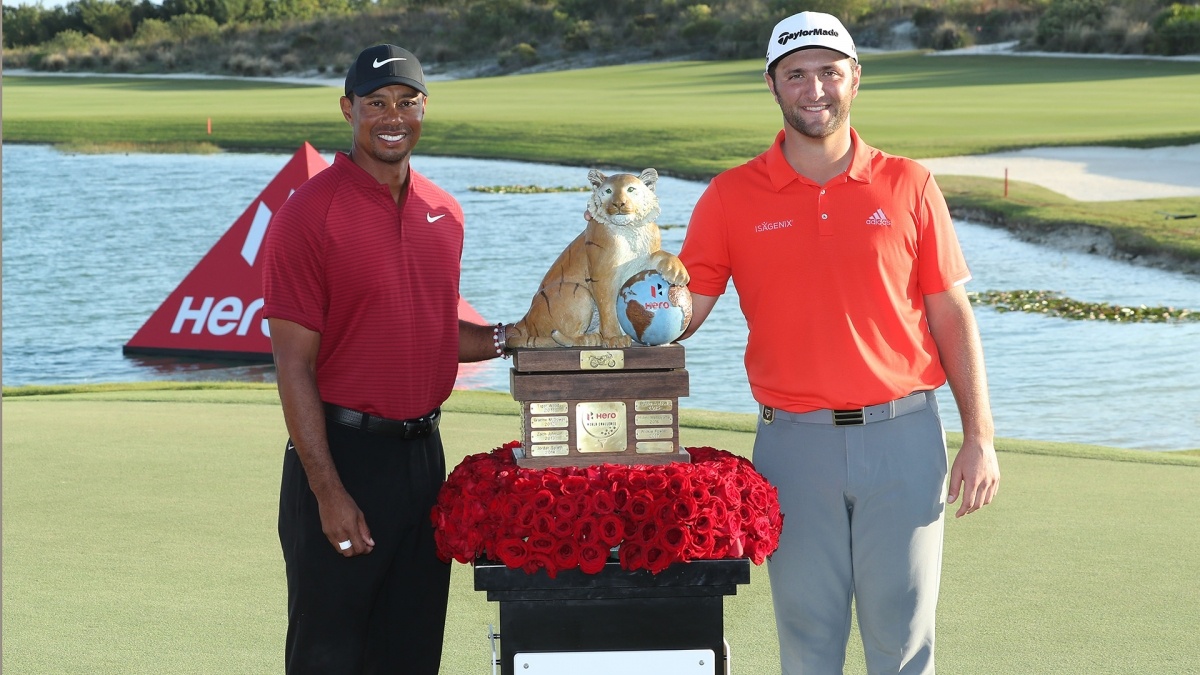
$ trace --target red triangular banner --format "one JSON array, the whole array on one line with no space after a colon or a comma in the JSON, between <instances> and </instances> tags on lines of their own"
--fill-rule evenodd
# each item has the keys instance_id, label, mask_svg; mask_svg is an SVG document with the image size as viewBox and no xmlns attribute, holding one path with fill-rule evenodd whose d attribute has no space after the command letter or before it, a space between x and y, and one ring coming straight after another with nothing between
<instances>
[{"instance_id":1,"label":"red triangular banner","mask_svg":"<svg viewBox=\"0 0 1200 675\"><path fill-rule=\"evenodd\" d=\"M309 143L305 143L123 348L124 354L150 354L271 360L271 346L266 324L262 317L261 245L270 219L296 188L329 165Z\"/></svg>"},{"instance_id":2,"label":"red triangular banner","mask_svg":"<svg viewBox=\"0 0 1200 675\"><path fill-rule=\"evenodd\" d=\"M262 317L261 247L270 219L296 188L330 164L306 141L283 168L152 315L123 348L123 353L271 361L271 346L266 322ZM486 323L467 302L459 300L459 317L480 324Z\"/></svg>"}]
</instances>

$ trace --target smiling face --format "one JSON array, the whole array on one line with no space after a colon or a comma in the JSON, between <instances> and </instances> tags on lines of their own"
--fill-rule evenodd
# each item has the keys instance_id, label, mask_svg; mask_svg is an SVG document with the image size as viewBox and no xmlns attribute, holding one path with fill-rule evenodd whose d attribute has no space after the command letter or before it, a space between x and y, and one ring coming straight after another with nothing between
<instances>
[{"instance_id":1,"label":"smiling face","mask_svg":"<svg viewBox=\"0 0 1200 675\"><path fill-rule=\"evenodd\" d=\"M773 72L766 73L765 77L788 125L805 136L816 139L823 139L840 132L849 134L847 124L852 103L858 92L861 68L854 60L839 52L822 48L799 50L783 57L775 65Z\"/></svg>"},{"instance_id":2,"label":"smiling face","mask_svg":"<svg viewBox=\"0 0 1200 675\"><path fill-rule=\"evenodd\" d=\"M422 93L407 85L393 84L376 90L366 95L341 99L341 109L346 120L351 124L353 131L352 159L365 167L372 164L394 165L406 162L419 140L427 99Z\"/></svg>"}]
</instances>

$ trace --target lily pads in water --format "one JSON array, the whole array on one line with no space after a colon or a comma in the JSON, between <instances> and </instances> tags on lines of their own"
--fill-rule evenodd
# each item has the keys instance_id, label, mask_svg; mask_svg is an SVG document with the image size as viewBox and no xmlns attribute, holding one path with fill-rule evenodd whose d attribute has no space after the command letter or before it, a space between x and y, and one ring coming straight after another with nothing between
<instances>
[{"instance_id":1,"label":"lily pads in water","mask_svg":"<svg viewBox=\"0 0 1200 675\"><path fill-rule=\"evenodd\" d=\"M1143 305L1135 307L1079 301L1053 291L1037 290L1020 290L1004 291L991 290L980 292L967 292L972 304L991 306L999 312L1020 311L1076 320L1092 320L1131 323L1158 323L1200 321L1200 313L1192 310L1160 306L1150 307Z\"/></svg>"}]
</instances>

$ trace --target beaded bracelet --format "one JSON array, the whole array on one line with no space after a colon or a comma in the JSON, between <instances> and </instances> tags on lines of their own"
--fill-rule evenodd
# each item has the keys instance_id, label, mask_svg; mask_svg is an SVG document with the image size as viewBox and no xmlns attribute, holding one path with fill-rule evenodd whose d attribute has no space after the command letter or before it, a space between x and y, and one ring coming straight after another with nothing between
<instances>
[{"instance_id":1,"label":"beaded bracelet","mask_svg":"<svg viewBox=\"0 0 1200 675\"><path fill-rule=\"evenodd\" d=\"M496 350L497 356L507 359L509 355L506 350L506 326L502 323L497 323L493 328L493 343Z\"/></svg>"}]
</instances>

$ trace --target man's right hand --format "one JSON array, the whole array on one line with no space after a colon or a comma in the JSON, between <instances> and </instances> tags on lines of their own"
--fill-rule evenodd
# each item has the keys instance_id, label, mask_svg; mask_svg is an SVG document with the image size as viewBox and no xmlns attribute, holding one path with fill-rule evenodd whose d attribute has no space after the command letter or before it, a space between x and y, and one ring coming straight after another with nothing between
<instances>
[{"instance_id":1,"label":"man's right hand","mask_svg":"<svg viewBox=\"0 0 1200 675\"><path fill-rule=\"evenodd\" d=\"M319 509L323 532L335 550L346 558L370 553L375 546L364 516L353 499L344 488L335 490L331 490L331 494L318 499ZM344 546L345 542L349 542L350 546Z\"/></svg>"}]
</instances>

